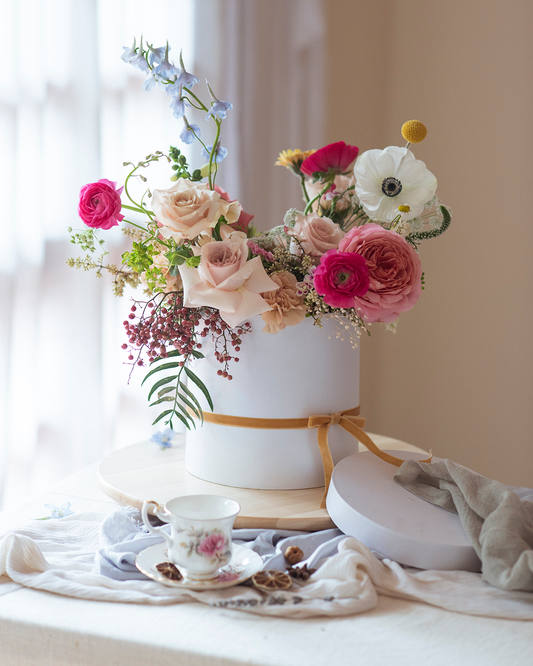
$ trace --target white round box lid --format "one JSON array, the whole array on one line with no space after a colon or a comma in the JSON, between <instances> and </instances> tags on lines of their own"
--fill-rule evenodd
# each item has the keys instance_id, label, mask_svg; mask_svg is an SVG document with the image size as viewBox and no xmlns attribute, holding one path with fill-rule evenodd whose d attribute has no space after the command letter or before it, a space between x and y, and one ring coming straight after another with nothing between
<instances>
[{"instance_id":1,"label":"white round box lid","mask_svg":"<svg viewBox=\"0 0 533 666\"><path fill-rule=\"evenodd\" d=\"M345 458L337 464L333 472L327 499L327 509L330 516L339 529L349 536L353 536L378 554L406 565L426 569L480 571L481 564L461 524L459 517L412 494L393 480L398 468L383 461L370 452L362 452ZM393 455L404 459L419 458L420 454L404 451L389 451Z\"/></svg>"}]
</instances>

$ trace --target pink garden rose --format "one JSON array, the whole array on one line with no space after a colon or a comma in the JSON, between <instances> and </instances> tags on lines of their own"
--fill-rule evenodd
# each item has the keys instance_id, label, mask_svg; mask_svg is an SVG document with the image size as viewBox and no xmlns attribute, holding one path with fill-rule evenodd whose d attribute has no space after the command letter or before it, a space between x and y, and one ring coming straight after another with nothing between
<instances>
[{"instance_id":1,"label":"pink garden rose","mask_svg":"<svg viewBox=\"0 0 533 666\"><path fill-rule=\"evenodd\" d=\"M321 217L315 214L304 216L298 215L293 230L295 235L298 239L304 252L314 257L319 257L329 250L338 248L340 241L345 235L338 225L330 219L326 217Z\"/></svg>"},{"instance_id":2,"label":"pink garden rose","mask_svg":"<svg viewBox=\"0 0 533 666\"><path fill-rule=\"evenodd\" d=\"M120 196L123 190L123 187L116 189L116 184L106 179L102 179L97 182L86 185L81 189L78 210L80 217L86 225L92 228L97 228L107 230L116 225L125 218L120 212L122 206Z\"/></svg>"},{"instance_id":3,"label":"pink garden rose","mask_svg":"<svg viewBox=\"0 0 533 666\"><path fill-rule=\"evenodd\" d=\"M409 310L414 306L422 291L421 279L422 273L421 262L416 252L401 235L393 231L387 230L374 223L369 223L349 231L338 247L343 252L356 253L363 257L368 265L370 285L366 295L355 297L356 307L361 309L361 313L366 322L392 323L402 312Z\"/></svg>"},{"instance_id":4,"label":"pink garden rose","mask_svg":"<svg viewBox=\"0 0 533 666\"><path fill-rule=\"evenodd\" d=\"M323 295L325 303L333 307L346 308L354 308L356 303L355 298L363 295L367 292L369 285L369 274L365 259L361 255L337 250L329 250L322 257L319 265L316 269L313 276L315 288L318 294Z\"/></svg>"},{"instance_id":5,"label":"pink garden rose","mask_svg":"<svg viewBox=\"0 0 533 666\"><path fill-rule=\"evenodd\" d=\"M214 531L203 539L198 546L198 552L210 559L225 555L228 550L228 542L227 538L223 533Z\"/></svg>"},{"instance_id":6,"label":"pink garden rose","mask_svg":"<svg viewBox=\"0 0 533 666\"><path fill-rule=\"evenodd\" d=\"M222 318L233 328L251 316L271 310L271 306L262 298L261 293L277 289L278 285L266 274L259 255L248 261L249 253L246 236L243 232L233 232L227 239L220 241L211 240L198 248L192 248L201 258L199 267L195 268L182 264L179 268L182 277L184 290L184 306L189 307L207 306L218 309Z\"/></svg>"},{"instance_id":7,"label":"pink garden rose","mask_svg":"<svg viewBox=\"0 0 533 666\"><path fill-rule=\"evenodd\" d=\"M339 173L346 172L355 160L359 151L358 147L348 145L343 141L330 144L316 151L304 160L300 168L302 172L307 175L311 175L316 172L327 172L331 169Z\"/></svg>"}]
</instances>

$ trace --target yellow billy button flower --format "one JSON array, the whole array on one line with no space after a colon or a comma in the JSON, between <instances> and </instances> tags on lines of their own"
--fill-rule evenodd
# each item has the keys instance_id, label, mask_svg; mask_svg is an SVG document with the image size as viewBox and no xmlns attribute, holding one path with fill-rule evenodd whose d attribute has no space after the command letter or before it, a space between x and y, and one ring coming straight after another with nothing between
<instances>
[{"instance_id":1,"label":"yellow billy button flower","mask_svg":"<svg viewBox=\"0 0 533 666\"><path fill-rule=\"evenodd\" d=\"M416 120L411 120L404 123L401 129L401 133L403 137L407 142L412 143L418 143L422 142L425 138L427 134L427 129L425 125L420 121Z\"/></svg>"},{"instance_id":2,"label":"yellow billy button flower","mask_svg":"<svg viewBox=\"0 0 533 666\"><path fill-rule=\"evenodd\" d=\"M398 208L398 210L402 213L406 213L410 211L410 206L406 205L400 205Z\"/></svg>"},{"instance_id":3,"label":"yellow billy button flower","mask_svg":"<svg viewBox=\"0 0 533 666\"><path fill-rule=\"evenodd\" d=\"M317 150L302 151L298 149L289 149L281 151L275 164L276 165L284 166L292 170L295 174L300 175L301 173L300 169L301 165L305 159Z\"/></svg>"}]
</instances>

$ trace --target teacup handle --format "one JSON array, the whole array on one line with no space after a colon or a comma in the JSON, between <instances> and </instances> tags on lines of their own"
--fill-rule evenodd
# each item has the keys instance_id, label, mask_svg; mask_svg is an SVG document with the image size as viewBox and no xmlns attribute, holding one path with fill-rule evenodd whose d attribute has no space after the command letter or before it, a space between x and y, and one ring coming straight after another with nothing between
<instances>
[{"instance_id":1,"label":"teacup handle","mask_svg":"<svg viewBox=\"0 0 533 666\"><path fill-rule=\"evenodd\" d=\"M166 523L170 522L170 519L164 509L162 509L158 503L154 501L144 501L142 509L142 519L149 532L162 537L166 540L169 548L171 548L173 544L171 535L167 534L161 527L156 527L151 525L148 518L148 510L151 504L155 506L154 514L161 520Z\"/></svg>"}]
</instances>

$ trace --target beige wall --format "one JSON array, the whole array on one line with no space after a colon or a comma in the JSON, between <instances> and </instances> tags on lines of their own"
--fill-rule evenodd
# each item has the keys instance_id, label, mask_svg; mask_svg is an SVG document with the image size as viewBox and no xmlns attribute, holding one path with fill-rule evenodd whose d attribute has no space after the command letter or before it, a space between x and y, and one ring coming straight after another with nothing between
<instances>
[{"instance_id":1,"label":"beige wall","mask_svg":"<svg viewBox=\"0 0 533 666\"><path fill-rule=\"evenodd\" d=\"M343 139L365 149L403 143L399 130L405 119L418 118L428 125L428 137L414 152L439 177L439 197L454 210L452 226L443 237L425 242L420 249L427 287L414 310L402 316L398 333L394 336L374 325L371 339L362 342L362 405L369 430L398 437L452 459L509 484L533 486L533 275L533 168L533 3L527 0L324 0L328 25L327 142Z\"/></svg>"}]
</instances>

